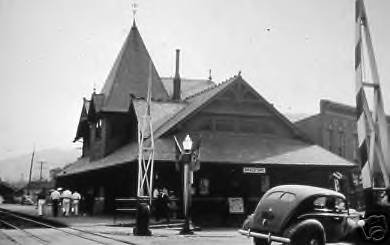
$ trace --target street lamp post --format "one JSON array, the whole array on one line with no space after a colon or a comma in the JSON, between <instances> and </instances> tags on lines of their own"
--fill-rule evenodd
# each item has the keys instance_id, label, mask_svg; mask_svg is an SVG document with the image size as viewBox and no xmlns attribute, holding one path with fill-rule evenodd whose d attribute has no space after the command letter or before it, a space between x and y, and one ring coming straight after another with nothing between
<instances>
[{"instance_id":1,"label":"street lamp post","mask_svg":"<svg viewBox=\"0 0 390 245\"><path fill-rule=\"evenodd\" d=\"M190 228L190 215L189 211L190 207L189 208L190 202L190 197L191 193L190 188L190 172L189 165L191 161L192 153L192 147L193 143L189 135L187 135L183 142L183 151L181 155L181 160L184 166L183 167L183 201L185 221L181 231L180 230L180 234L193 234L193 232Z\"/></svg>"}]
</instances>

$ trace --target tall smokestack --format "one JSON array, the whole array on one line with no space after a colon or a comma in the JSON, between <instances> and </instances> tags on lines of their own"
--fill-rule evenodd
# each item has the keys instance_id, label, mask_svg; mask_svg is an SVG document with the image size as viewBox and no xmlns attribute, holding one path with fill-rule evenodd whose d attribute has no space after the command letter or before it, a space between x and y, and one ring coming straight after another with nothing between
<instances>
[{"instance_id":1,"label":"tall smokestack","mask_svg":"<svg viewBox=\"0 0 390 245\"><path fill-rule=\"evenodd\" d=\"M178 49L176 49L176 63L175 76L173 82L173 95L172 99L178 101L181 99L181 81L179 73L179 66L180 54L180 50Z\"/></svg>"}]
</instances>

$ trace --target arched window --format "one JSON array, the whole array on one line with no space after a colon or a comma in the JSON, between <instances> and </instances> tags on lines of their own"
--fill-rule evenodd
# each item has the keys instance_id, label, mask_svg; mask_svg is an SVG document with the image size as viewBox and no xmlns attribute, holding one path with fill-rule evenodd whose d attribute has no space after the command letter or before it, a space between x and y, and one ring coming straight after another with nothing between
<instances>
[{"instance_id":1,"label":"arched window","mask_svg":"<svg viewBox=\"0 0 390 245\"><path fill-rule=\"evenodd\" d=\"M98 119L95 125L95 138L97 139L101 139L102 133L102 119Z\"/></svg>"},{"instance_id":2,"label":"arched window","mask_svg":"<svg viewBox=\"0 0 390 245\"><path fill-rule=\"evenodd\" d=\"M328 127L328 149L331 151L333 151L334 146L333 145L334 136L333 127L331 123Z\"/></svg>"},{"instance_id":3,"label":"arched window","mask_svg":"<svg viewBox=\"0 0 390 245\"><path fill-rule=\"evenodd\" d=\"M346 142L345 141L345 133L343 129L343 128L340 127L339 130L339 142L338 153L339 155L344 157L345 155Z\"/></svg>"}]
</instances>

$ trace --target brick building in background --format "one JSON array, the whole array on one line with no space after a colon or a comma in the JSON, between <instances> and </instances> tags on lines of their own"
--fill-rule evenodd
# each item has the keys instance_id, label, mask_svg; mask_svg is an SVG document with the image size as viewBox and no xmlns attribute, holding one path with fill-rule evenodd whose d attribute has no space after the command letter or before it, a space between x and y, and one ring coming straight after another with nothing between
<instances>
[{"instance_id":1,"label":"brick building in background","mask_svg":"<svg viewBox=\"0 0 390 245\"><path fill-rule=\"evenodd\" d=\"M320 100L320 113L300 120L295 122L295 125L315 143L344 158L352 162L359 163L358 137L357 132L356 108L351 106L327 100ZM360 184L357 184L359 176L359 170L358 168L351 178L357 185L357 190L361 190ZM387 117L388 124L390 130L390 117ZM390 154L390 150L386 153Z\"/></svg>"}]
</instances>

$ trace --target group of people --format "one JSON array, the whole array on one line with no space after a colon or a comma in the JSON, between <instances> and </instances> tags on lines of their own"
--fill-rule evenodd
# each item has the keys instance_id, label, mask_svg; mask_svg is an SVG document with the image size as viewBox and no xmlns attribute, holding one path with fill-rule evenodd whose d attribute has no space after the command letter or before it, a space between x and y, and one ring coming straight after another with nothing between
<instances>
[{"instance_id":1,"label":"group of people","mask_svg":"<svg viewBox=\"0 0 390 245\"><path fill-rule=\"evenodd\" d=\"M52 213L54 217L58 217L58 212L60 208L62 212L63 216L68 216L71 214L78 216L79 214L79 209L81 197L80 193L76 191L72 192L68 189L63 190L62 188L58 188L50 191L50 195L49 198L51 202L52 206ZM46 194L43 189L38 195L38 215L43 217L45 202L46 204Z\"/></svg>"},{"instance_id":2,"label":"group of people","mask_svg":"<svg viewBox=\"0 0 390 245\"><path fill-rule=\"evenodd\" d=\"M168 192L168 189L164 187L165 188L159 189L155 188L153 192L154 206L154 215L157 222L161 219L159 218L165 218L169 223L171 215L175 218L176 209L177 209L176 199L173 193L174 192Z\"/></svg>"}]
</instances>

